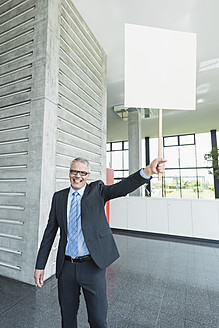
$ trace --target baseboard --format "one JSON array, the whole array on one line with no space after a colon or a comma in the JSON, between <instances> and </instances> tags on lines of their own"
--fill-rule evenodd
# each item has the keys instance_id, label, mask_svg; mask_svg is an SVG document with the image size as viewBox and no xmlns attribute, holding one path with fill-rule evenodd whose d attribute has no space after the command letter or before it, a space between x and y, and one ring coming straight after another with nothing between
<instances>
[{"instance_id":1,"label":"baseboard","mask_svg":"<svg viewBox=\"0 0 219 328\"><path fill-rule=\"evenodd\" d=\"M174 235L165 234L157 233L142 231L129 230L123 229L111 228L113 234L127 235L130 236L144 238L156 239L168 241L190 243L199 245L208 246L219 247L219 240L206 239L202 238L190 237Z\"/></svg>"}]
</instances>

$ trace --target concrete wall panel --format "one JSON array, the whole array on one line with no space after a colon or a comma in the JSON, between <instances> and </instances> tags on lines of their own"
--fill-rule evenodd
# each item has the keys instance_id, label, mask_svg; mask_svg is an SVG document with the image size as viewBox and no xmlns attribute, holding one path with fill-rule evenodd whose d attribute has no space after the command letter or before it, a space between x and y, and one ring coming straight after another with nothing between
<instances>
[{"instance_id":1,"label":"concrete wall panel","mask_svg":"<svg viewBox=\"0 0 219 328\"><path fill-rule=\"evenodd\" d=\"M23 141L24 142L28 141L28 129L20 129L22 130L17 130L15 131L11 130L1 134L1 138L0 145L11 143L15 142L15 143Z\"/></svg>"},{"instance_id":2,"label":"concrete wall panel","mask_svg":"<svg viewBox=\"0 0 219 328\"><path fill-rule=\"evenodd\" d=\"M70 0L66 0L61 2L60 39L60 54L59 77L59 109L57 145L58 161L62 158L62 164L67 170L69 167L69 157L81 156L87 158L90 162L93 173L90 178L91 180L105 178L105 167L101 164L105 162L105 149L106 127L105 115L106 105L106 58L103 50L97 42ZM57 183L63 185L63 171L57 170Z\"/></svg>"},{"instance_id":3,"label":"concrete wall panel","mask_svg":"<svg viewBox=\"0 0 219 328\"><path fill-rule=\"evenodd\" d=\"M21 1L23 0L18 1L16 0L5 4L5 6L2 6L1 9L2 21L2 25L13 22L16 18L24 15L27 11L31 10L34 6L36 1L34 0L29 0Z\"/></svg>"},{"instance_id":4,"label":"concrete wall panel","mask_svg":"<svg viewBox=\"0 0 219 328\"><path fill-rule=\"evenodd\" d=\"M93 75L89 76L86 71L87 70L83 70L83 67L78 66L77 61L75 61L73 57L72 58L68 50L69 48L65 43L60 40L60 51L61 55L60 62L60 69L63 70L63 66L67 66L71 70L72 74L74 74L79 77L80 77L81 80L85 82L87 78L89 80L89 84L88 86L91 91L101 98L102 96L102 89L94 83L96 82L92 80Z\"/></svg>"},{"instance_id":5,"label":"concrete wall panel","mask_svg":"<svg viewBox=\"0 0 219 328\"><path fill-rule=\"evenodd\" d=\"M68 83L63 83L61 80L63 79L60 79L60 94L64 96L68 99L69 99L84 112L84 116L86 119L86 114L88 114L95 118L97 122L98 127L100 128L101 126L101 114L96 110L88 103L81 97L78 94L76 90L73 90L73 88L68 81Z\"/></svg>"},{"instance_id":6,"label":"concrete wall panel","mask_svg":"<svg viewBox=\"0 0 219 328\"><path fill-rule=\"evenodd\" d=\"M80 157L87 158L91 165L93 165L93 163L100 162L101 160L100 153L99 155L92 152L91 153L88 146L87 149L82 149L79 145L79 148L77 144L75 145L67 144L62 141L58 141L57 144L57 154L59 155L63 155L69 157L69 159L66 164L68 163L69 164L65 167L69 167L69 166L71 159L75 158L76 157Z\"/></svg>"},{"instance_id":7,"label":"concrete wall panel","mask_svg":"<svg viewBox=\"0 0 219 328\"><path fill-rule=\"evenodd\" d=\"M98 87L100 92L101 90L101 82L99 78L95 75L95 70L92 71L89 66L89 62L84 63L82 59L80 57L80 53L79 55L75 54L74 49L75 45L70 39L69 41L65 33L63 32L60 37L61 37L60 42L61 53L65 53L70 59L70 60L74 62L74 63L77 67L77 69L82 71L88 78L91 83L92 87L95 84L97 89ZM68 44L68 40L69 42L71 44Z\"/></svg>"},{"instance_id":8,"label":"concrete wall panel","mask_svg":"<svg viewBox=\"0 0 219 328\"><path fill-rule=\"evenodd\" d=\"M77 73L72 69L67 66L68 64L65 63L63 59L63 61L60 61L60 73L64 75L65 74L64 71L65 71L70 80L70 81L74 81L70 83L72 83L84 92L85 95L90 97L100 105L101 105L101 93L97 91L99 91L99 89L95 90L92 88L87 83L83 83L86 81L86 76L83 75L81 70L78 72Z\"/></svg>"},{"instance_id":9,"label":"concrete wall panel","mask_svg":"<svg viewBox=\"0 0 219 328\"><path fill-rule=\"evenodd\" d=\"M93 133L98 136L98 133L101 134L101 125L100 120L95 118L89 111L86 111L82 108L77 105L77 101L76 103L66 91L66 94L59 93L59 117L61 117L61 112L63 113L63 117L62 118L64 119L66 112L75 116L76 117L72 117L71 121L76 121L76 119L79 123L81 127L83 125L81 124L89 125L95 130L97 130ZM87 128L88 132L91 128Z\"/></svg>"},{"instance_id":10,"label":"concrete wall panel","mask_svg":"<svg viewBox=\"0 0 219 328\"><path fill-rule=\"evenodd\" d=\"M83 129L82 126L81 127L82 122L80 122L77 117L75 117L74 126L74 131L77 136L80 135L81 138L85 140L89 140L92 143L97 146L101 146L101 142L100 131L96 129L96 131L94 128L92 132L92 126L88 125L86 121L85 123L83 120L83 124L84 125L86 126L86 130ZM66 111L63 111L63 117L61 118L59 118L59 122L60 132L60 134L62 130L68 133L72 133L72 122L69 120L68 120L68 115L66 115ZM75 120L76 121L78 120L78 124L75 124ZM71 120L72 118L73 117L69 117Z\"/></svg>"},{"instance_id":11,"label":"concrete wall panel","mask_svg":"<svg viewBox=\"0 0 219 328\"><path fill-rule=\"evenodd\" d=\"M97 62L96 63L97 66L102 67L103 61L102 50L99 46L96 40L90 35L89 40L87 37L87 33L91 34L90 33L87 28L85 24L82 23L83 21L81 17L78 12L76 12L70 2L63 2L62 5L62 17L67 23L74 32L77 37L78 42L83 50L82 50L93 63ZM69 15L69 9L71 13L71 15Z\"/></svg>"},{"instance_id":12,"label":"concrete wall panel","mask_svg":"<svg viewBox=\"0 0 219 328\"><path fill-rule=\"evenodd\" d=\"M0 57L0 98L1 102L0 109L0 272L10 277L17 278L24 281L25 270L23 266L23 260L26 255L25 247L26 241L24 236L26 216L27 176L29 141L30 112L31 92L32 67L34 43L34 30L33 25L35 13L34 1L16 1L7 2L0 8L1 14Z\"/></svg>"},{"instance_id":13,"label":"concrete wall panel","mask_svg":"<svg viewBox=\"0 0 219 328\"><path fill-rule=\"evenodd\" d=\"M19 174L25 176L26 174L26 165L18 165L15 166L11 165L3 166L1 160L0 175L0 179L3 178L5 178L7 176L13 179L17 178ZM16 163L17 164L17 160Z\"/></svg>"},{"instance_id":14,"label":"concrete wall panel","mask_svg":"<svg viewBox=\"0 0 219 328\"><path fill-rule=\"evenodd\" d=\"M35 55L37 46L35 41L38 32L37 27L37 22L39 19L36 9L36 1L10 1L0 8L2 21L0 40L0 98L1 102L0 113L0 199L0 273L27 282L32 282L33 280L30 275L33 271L33 261L29 255L28 242L32 253L34 248L34 241L37 237L36 233L32 233L28 226L33 221L38 222L39 211L34 211L34 206L28 213L28 207L32 202L39 205L39 194L35 193L34 197L30 197L30 191L34 181L30 181L28 176L31 169L31 163L35 159L31 156L30 145L30 141L33 142L33 127L32 122L35 105L32 101L33 84L32 80L33 76L33 68L34 62L38 60ZM42 147L38 147L38 155L39 155ZM38 156L39 160L37 164L39 168L40 156ZM37 5L41 5L39 0ZM35 187L37 191L37 182Z\"/></svg>"}]
</instances>

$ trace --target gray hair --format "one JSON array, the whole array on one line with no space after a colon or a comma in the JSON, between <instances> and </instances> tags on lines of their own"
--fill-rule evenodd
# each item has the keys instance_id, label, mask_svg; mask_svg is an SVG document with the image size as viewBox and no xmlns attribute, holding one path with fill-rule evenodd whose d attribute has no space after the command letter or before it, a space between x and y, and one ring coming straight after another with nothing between
<instances>
[{"instance_id":1,"label":"gray hair","mask_svg":"<svg viewBox=\"0 0 219 328\"><path fill-rule=\"evenodd\" d=\"M77 157L79 158L75 158L75 159L71 161L70 166L70 171L72 166L75 162L80 162L86 164L88 167L88 171L90 171L90 166L89 161L81 157Z\"/></svg>"}]
</instances>

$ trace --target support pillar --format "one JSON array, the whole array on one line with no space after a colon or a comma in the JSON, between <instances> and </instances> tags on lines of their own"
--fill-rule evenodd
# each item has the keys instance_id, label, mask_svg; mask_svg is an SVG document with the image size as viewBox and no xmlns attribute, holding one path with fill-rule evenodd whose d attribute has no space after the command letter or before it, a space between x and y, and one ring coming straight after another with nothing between
<instances>
[{"instance_id":1,"label":"support pillar","mask_svg":"<svg viewBox=\"0 0 219 328\"><path fill-rule=\"evenodd\" d=\"M129 108L128 113L128 130L129 152L129 174L131 174L135 172L141 168L142 167L141 146L141 113L135 108ZM138 189L130 194L130 196L142 196L142 188L138 188Z\"/></svg>"},{"instance_id":2,"label":"support pillar","mask_svg":"<svg viewBox=\"0 0 219 328\"><path fill-rule=\"evenodd\" d=\"M69 187L69 165L74 157L84 157L91 162L91 180L105 180L106 176L106 54L70 0L33 0L29 1L17 0L15 1L2 1L0 6L1 28L0 47L1 45L0 68L1 87L0 94L0 132L1 136L0 149L0 275L35 285L33 275L37 252L47 223L53 192ZM47 262L44 279L46 279L55 273L55 261L59 236L57 234Z\"/></svg>"}]
</instances>

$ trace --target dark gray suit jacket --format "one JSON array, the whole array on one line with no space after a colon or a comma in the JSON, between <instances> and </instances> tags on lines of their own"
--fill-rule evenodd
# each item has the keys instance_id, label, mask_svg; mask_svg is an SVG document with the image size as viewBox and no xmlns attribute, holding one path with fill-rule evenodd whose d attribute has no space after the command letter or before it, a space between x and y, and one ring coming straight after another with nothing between
<instances>
[{"instance_id":1,"label":"dark gray suit jacket","mask_svg":"<svg viewBox=\"0 0 219 328\"><path fill-rule=\"evenodd\" d=\"M148 181L140 176L139 170L122 181L112 185L106 185L100 180L87 184L81 202L81 219L82 229L86 244L93 260L99 268L106 268L120 256L110 228L106 219L104 206L107 201L119 197L124 196L133 191ZM67 239L67 204L69 188L54 193L48 222L41 244L38 254L36 264L36 269L44 269L58 228L60 228L60 236L56 264L56 278L60 275L64 262Z\"/></svg>"}]
</instances>

